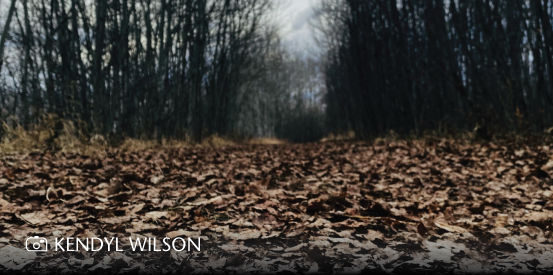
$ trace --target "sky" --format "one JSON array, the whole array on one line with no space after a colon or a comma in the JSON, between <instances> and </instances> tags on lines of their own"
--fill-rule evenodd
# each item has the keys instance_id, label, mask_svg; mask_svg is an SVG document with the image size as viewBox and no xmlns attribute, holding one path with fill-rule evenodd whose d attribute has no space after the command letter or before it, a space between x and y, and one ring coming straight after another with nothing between
<instances>
[{"instance_id":1,"label":"sky","mask_svg":"<svg viewBox=\"0 0 553 275\"><path fill-rule=\"evenodd\" d=\"M278 13L277 17L281 27L281 35L284 43L300 50L316 50L317 46L313 38L313 30L309 25L308 20L314 15L313 8L317 3L318 0L283 0L277 12Z\"/></svg>"},{"instance_id":2,"label":"sky","mask_svg":"<svg viewBox=\"0 0 553 275\"><path fill-rule=\"evenodd\" d=\"M314 15L313 8L320 0L274 0L278 3L276 13L277 21L281 28L281 36L285 44L298 51L305 51L311 53L317 53L319 49L313 38L313 31L309 25L308 20ZM4 22L11 0L0 0L0 27L4 25Z\"/></svg>"}]
</instances>

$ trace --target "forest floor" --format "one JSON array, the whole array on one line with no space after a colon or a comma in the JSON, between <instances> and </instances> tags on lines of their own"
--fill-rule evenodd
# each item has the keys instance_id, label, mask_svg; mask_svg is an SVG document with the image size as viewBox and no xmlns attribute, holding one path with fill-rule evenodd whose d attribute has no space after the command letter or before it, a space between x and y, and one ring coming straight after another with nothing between
<instances>
[{"instance_id":1,"label":"forest floor","mask_svg":"<svg viewBox=\"0 0 553 275\"><path fill-rule=\"evenodd\" d=\"M521 146L511 142L470 143L463 141L420 140L371 143L356 142L270 145L250 145L210 148L165 149L129 151L111 149L93 156L64 153L37 153L4 155L0 159L0 273L13 271L94 274L135 272L152 273L336 273L387 272L448 273L549 272L553 270L553 227L552 148L544 145ZM200 251L189 244L190 251L133 251L129 238L143 238L189 238L201 247ZM120 238L120 252L106 245L99 251L60 251L54 251L56 238ZM29 252L25 250L26 238L35 236L44 237L49 244L47 252Z\"/></svg>"}]
</instances>

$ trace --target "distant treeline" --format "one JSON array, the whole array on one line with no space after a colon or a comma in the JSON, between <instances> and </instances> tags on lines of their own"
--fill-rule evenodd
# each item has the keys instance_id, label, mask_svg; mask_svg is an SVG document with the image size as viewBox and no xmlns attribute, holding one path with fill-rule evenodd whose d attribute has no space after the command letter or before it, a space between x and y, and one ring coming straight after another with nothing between
<instances>
[{"instance_id":1,"label":"distant treeline","mask_svg":"<svg viewBox=\"0 0 553 275\"><path fill-rule=\"evenodd\" d=\"M305 85L311 77L300 72L312 66L309 59L291 53L282 46L272 18L272 10L277 2L269 0L70 0L11 0L10 7L3 16L6 20L3 28L0 55L0 120L31 127L44 114L54 114L66 121L79 122L89 134L151 139L188 137L198 142L208 135L275 136L301 140L302 131L289 131L295 117L311 113L313 109L304 99ZM287 132L298 136L287 136ZM306 78L293 81L301 76Z\"/></svg>"},{"instance_id":2,"label":"distant treeline","mask_svg":"<svg viewBox=\"0 0 553 275\"><path fill-rule=\"evenodd\" d=\"M351 129L360 137L380 136L391 130L402 133L420 133L425 130L472 129L476 126L502 131L540 131L553 125L553 2L546 0L406 0L391 1L370 0L322 0L319 13L323 15L319 26L326 55L324 62L327 91L327 111L329 126L336 132Z\"/></svg>"}]
</instances>

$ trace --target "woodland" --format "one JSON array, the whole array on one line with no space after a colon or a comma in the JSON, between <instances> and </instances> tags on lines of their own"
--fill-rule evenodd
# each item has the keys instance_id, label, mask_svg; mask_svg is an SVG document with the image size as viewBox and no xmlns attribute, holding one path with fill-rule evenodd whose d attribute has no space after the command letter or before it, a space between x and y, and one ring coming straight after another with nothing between
<instances>
[{"instance_id":1,"label":"woodland","mask_svg":"<svg viewBox=\"0 0 553 275\"><path fill-rule=\"evenodd\" d=\"M0 209L0 273L112 274L251 273L255 274L460 273L550 273L553 269L553 138L553 2L546 0L396 0L314 0L308 23L318 47L310 50L285 42L276 12L286 0L5 0L0 11ZM60 237L89 238L192 238L201 241L202 251L134 251L125 243L122 251L55 251L51 245ZM26 240L34 235L45 239L50 246L47 252L27 251Z\"/></svg>"}]
</instances>

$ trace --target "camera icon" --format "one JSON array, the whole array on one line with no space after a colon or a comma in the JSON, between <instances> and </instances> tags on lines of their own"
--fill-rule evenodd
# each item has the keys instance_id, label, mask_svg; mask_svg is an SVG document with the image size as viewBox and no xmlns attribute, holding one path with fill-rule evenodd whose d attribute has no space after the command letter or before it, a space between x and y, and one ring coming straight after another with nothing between
<instances>
[{"instance_id":1,"label":"camera icon","mask_svg":"<svg viewBox=\"0 0 553 275\"><path fill-rule=\"evenodd\" d=\"M30 237L26 239L25 246L25 247L27 251L31 251L46 252L47 250L47 240L43 237L33 236L35 237Z\"/></svg>"}]
</instances>

